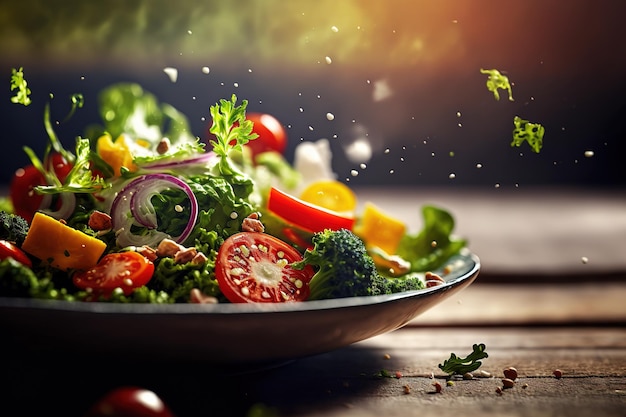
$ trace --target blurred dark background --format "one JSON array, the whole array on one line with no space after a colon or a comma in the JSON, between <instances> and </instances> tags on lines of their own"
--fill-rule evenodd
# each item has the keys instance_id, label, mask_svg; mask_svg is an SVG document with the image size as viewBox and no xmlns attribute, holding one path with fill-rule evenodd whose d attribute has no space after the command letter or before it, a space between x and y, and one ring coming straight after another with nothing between
<instances>
[{"instance_id":1,"label":"blurred dark background","mask_svg":"<svg viewBox=\"0 0 626 417\"><path fill-rule=\"evenodd\" d=\"M68 147L89 123L98 122L97 95L102 88L119 81L133 81L188 115L195 135L206 138L211 104L234 93L250 102L248 110L272 113L287 127L290 142L286 157L291 158L296 143L328 138L334 153L334 169L340 178L357 185L431 185L507 187L546 185L622 188L626 185L623 118L626 87L626 3L619 0L480 0L300 1L258 0L240 1L144 0L89 2L74 0L24 0L0 4L0 84L0 109L2 144L0 176L6 184L16 168L29 162L21 147L26 145L42 152L47 137L43 125L43 108L49 100L54 121L62 121L70 108L69 96L82 92L86 103L69 121L57 124L56 131ZM514 116L542 124L546 130L543 149L535 154L527 144L511 148ZM26 107L10 102L10 69L22 67L32 92L32 104ZM508 76L513 86L513 102L502 89L499 102L486 87L481 68L497 69ZM163 70L167 67L178 69L175 83ZM348 150L359 144L364 151L358 157Z\"/></svg>"}]
</instances>

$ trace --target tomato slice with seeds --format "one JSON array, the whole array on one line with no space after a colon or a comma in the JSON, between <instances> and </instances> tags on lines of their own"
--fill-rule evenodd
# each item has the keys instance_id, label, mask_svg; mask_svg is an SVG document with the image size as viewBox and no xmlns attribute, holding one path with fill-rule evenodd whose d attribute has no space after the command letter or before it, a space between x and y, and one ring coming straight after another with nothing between
<instances>
[{"instance_id":1,"label":"tomato slice with seeds","mask_svg":"<svg viewBox=\"0 0 626 417\"><path fill-rule=\"evenodd\" d=\"M136 289L148 283L152 277L154 270L154 263L139 253L128 251L129 252L111 253L106 255L92 268L82 271L77 271L73 276L73 283L79 288L92 291L94 295L110 296L113 291L119 288L128 296Z\"/></svg>"},{"instance_id":2,"label":"tomato slice with seeds","mask_svg":"<svg viewBox=\"0 0 626 417\"><path fill-rule=\"evenodd\" d=\"M292 268L291 263L302 260L302 255L294 248L285 242L273 236L258 232L239 232L226 239L219 249L215 265L215 273L220 289L225 297L232 303L252 303L261 302L270 303L300 301L307 300L309 293L308 285L314 273L313 269L309 265L300 270Z\"/></svg>"}]
</instances>

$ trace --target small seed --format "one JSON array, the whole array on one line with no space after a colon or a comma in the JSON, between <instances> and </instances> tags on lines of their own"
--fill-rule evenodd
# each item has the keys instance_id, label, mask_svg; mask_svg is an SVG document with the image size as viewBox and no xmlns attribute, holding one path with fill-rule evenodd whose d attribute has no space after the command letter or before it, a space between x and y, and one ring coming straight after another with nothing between
<instances>
[{"instance_id":1,"label":"small seed","mask_svg":"<svg viewBox=\"0 0 626 417\"><path fill-rule=\"evenodd\" d=\"M405 394L409 394L411 391L411 387L408 385L403 385L403 389Z\"/></svg>"},{"instance_id":2,"label":"small seed","mask_svg":"<svg viewBox=\"0 0 626 417\"><path fill-rule=\"evenodd\" d=\"M512 388L515 386L515 381L511 379L507 378L504 378L503 380L502 378L503 388L507 389Z\"/></svg>"},{"instance_id":3,"label":"small seed","mask_svg":"<svg viewBox=\"0 0 626 417\"><path fill-rule=\"evenodd\" d=\"M563 374L561 370L560 369L556 369L553 371L553 375L554 375L556 379L560 379L561 378Z\"/></svg>"},{"instance_id":4,"label":"small seed","mask_svg":"<svg viewBox=\"0 0 626 417\"><path fill-rule=\"evenodd\" d=\"M496 391L497 394L501 395L502 393L502 389L499 387L497 387L495 391Z\"/></svg>"},{"instance_id":5,"label":"small seed","mask_svg":"<svg viewBox=\"0 0 626 417\"><path fill-rule=\"evenodd\" d=\"M466 380L472 380L474 377L472 373L468 372L467 372L463 374L463 379Z\"/></svg>"},{"instance_id":6,"label":"small seed","mask_svg":"<svg viewBox=\"0 0 626 417\"><path fill-rule=\"evenodd\" d=\"M518 376L518 373L515 367L509 367L505 369L504 370L503 372L505 377L512 380L516 380Z\"/></svg>"},{"instance_id":7,"label":"small seed","mask_svg":"<svg viewBox=\"0 0 626 417\"><path fill-rule=\"evenodd\" d=\"M433 383L433 385L435 388L435 392L440 393L442 392L442 385L438 382L437 381Z\"/></svg>"}]
</instances>

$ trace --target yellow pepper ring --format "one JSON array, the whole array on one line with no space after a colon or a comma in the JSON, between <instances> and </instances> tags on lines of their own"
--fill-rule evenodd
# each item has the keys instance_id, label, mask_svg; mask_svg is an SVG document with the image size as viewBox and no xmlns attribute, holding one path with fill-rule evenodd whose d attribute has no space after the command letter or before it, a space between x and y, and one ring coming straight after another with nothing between
<instances>
[{"instance_id":1,"label":"yellow pepper ring","mask_svg":"<svg viewBox=\"0 0 626 417\"><path fill-rule=\"evenodd\" d=\"M331 210L338 212L354 212L357 205L357 199L355 193L347 186L341 182L334 180L321 180L312 183L303 190L300 196L300 199L309 203Z\"/></svg>"}]
</instances>

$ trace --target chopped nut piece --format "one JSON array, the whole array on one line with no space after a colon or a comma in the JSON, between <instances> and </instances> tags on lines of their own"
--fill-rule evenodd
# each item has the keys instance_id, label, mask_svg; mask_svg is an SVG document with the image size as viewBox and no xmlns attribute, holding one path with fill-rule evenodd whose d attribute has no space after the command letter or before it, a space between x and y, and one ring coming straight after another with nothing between
<instances>
[{"instance_id":1,"label":"chopped nut piece","mask_svg":"<svg viewBox=\"0 0 626 417\"><path fill-rule=\"evenodd\" d=\"M514 380L508 378L504 378L503 380L502 378L503 388L507 389L512 388L515 386L515 381L512 381Z\"/></svg>"},{"instance_id":2,"label":"chopped nut piece","mask_svg":"<svg viewBox=\"0 0 626 417\"><path fill-rule=\"evenodd\" d=\"M90 214L88 221L88 226L95 231L99 231L108 230L112 228L112 221L111 216L105 213L95 210Z\"/></svg>"},{"instance_id":3,"label":"chopped nut piece","mask_svg":"<svg viewBox=\"0 0 626 417\"><path fill-rule=\"evenodd\" d=\"M242 223L242 231L247 232L264 232L265 229L263 223L259 219L258 213L254 212L244 219Z\"/></svg>"},{"instance_id":4,"label":"chopped nut piece","mask_svg":"<svg viewBox=\"0 0 626 417\"><path fill-rule=\"evenodd\" d=\"M183 246L170 239L165 238L161 241L157 247L156 252L158 257L174 257L178 251L185 249Z\"/></svg>"},{"instance_id":5,"label":"chopped nut piece","mask_svg":"<svg viewBox=\"0 0 626 417\"><path fill-rule=\"evenodd\" d=\"M156 252L157 251L152 248L144 245L144 246L135 248L135 251L141 254L149 260L154 262L158 257Z\"/></svg>"},{"instance_id":6,"label":"chopped nut piece","mask_svg":"<svg viewBox=\"0 0 626 417\"><path fill-rule=\"evenodd\" d=\"M165 153L169 150L170 146L170 140L167 138L162 138L160 142L158 144L156 149L157 153L161 155Z\"/></svg>"},{"instance_id":7,"label":"chopped nut piece","mask_svg":"<svg viewBox=\"0 0 626 417\"><path fill-rule=\"evenodd\" d=\"M198 252L196 248L195 247L191 247L189 248L184 248L175 253L174 258L175 263L177 264L181 264L189 262L193 260L197 254Z\"/></svg>"},{"instance_id":8,"label":"chopped nut piece","mask_svg":"<svg viewBox=\"0 0 626 417\"><path fill-rule=\"evenodd\" d=\"M204 263L208 261L208 259L205 254L201 252L197 252L197 253L191 261L194 264L199 265Z\"/></svg>"},{"instance_id":9,"label":"chopped nut piece","mask_svg":"<svg viewBox=\"0 0 626 417\"><path fill-rule=\"evenodd\" d=\"M512 367L507 367L509 368L504 369L503 373L506 379L507 378L512 380L516 380L518 376L518 374L516 368Z\"/></svg>"},{"instance_id":10,"label":"chopped nut piece","mask_svg":"<svg viewBox=\"0 0 626 417\"><path fill-rule=\"evenodd\" d=\"M561 378L563 374L561 370L560 369L556 369L553 371L553 375L554 375L556 379L560 379Z\"/></svg>"},{"instance_id":11,"label":"chopped nut piece","mask_svg":"<svg viewBox=\"0 0 626 417\"><path fill-rule=\"evenodd\" d=\"M193 288L190 292L190 303L207 304L217 304L219 300L215 297L206 295L202 293L199 289L195 288Z\"/></svg>"},{"instance_id":12,"label":"chopped nut piece","mask_svg":"<svg viewBox=\"0 0 626 417\"><path fill-rule=\"evenodd\" d=\"M425 279L427 288L428 287L432 287L440 285L446 282L445 281L445 280L438 275L429 271L425 273Z\"/></svg>"}]
</instances>

